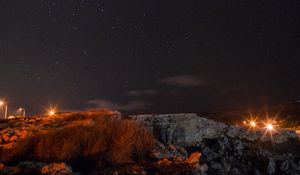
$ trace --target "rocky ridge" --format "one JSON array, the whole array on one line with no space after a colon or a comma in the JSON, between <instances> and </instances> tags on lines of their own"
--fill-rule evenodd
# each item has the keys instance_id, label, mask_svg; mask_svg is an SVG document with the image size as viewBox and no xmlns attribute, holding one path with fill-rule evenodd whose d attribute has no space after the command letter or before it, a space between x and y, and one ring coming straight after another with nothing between
<instances>
[{"instance_id":1,"label":"rocky ridge","mask_svg":"<svg viewBox=\"0 0 300 175\"><path fill-rule=\"evenodd\" d=\"M299 138L296 132L285 129L279 129L271 136L263 129L259 129L252 131L244 127L239 127L229 126L223 123L216 122L195 114L168 114L164 115L147 115L129 116L138 122L143 123L154 135L158 140L166 144L172 144L185 147L188 152L198 151L202 153L201 162L208 166L207 174L300 174L300 153L298 150L300 146Z\"/></svg>"},{"instance_id":2,"label":"rocky ridge","mask_svg":"<svg viewBox=\"0 0 300 175\"><path fill-rule=\"evenodd\" d=\"M205 118L205 116L200 116L196 114L165 114L163 115L136 115L128 116L132 119L144 124L143 125L160 141L167 144L173 144L183 146L190 146L197 145L205 139L214 139L226 136L234 138L238 138L247 140L252 141L259 140L264 142L271 141L275 143L280 143L285 142L289 139L299 139L297 134L295 131L284 129L279 129L273 133L271 138L265 131L265 129L261 129L251 130L248 128L231 126Z\"/></svg>"},{"instance_id":3,"label":"rocky ridge","mask_svg":"<svg viewBox=\"0 0 300 175\"><path fill-rule=\"evenodd\" d=\"M165 115L142 115L125 117L126 119L130 118L144 125L156 138L155 148L149 153L148 158L144 161L134 163L111 170L105 170L95 173L106 174L190 174L194 175L207 174L270 174L300 174L300 157L298 149L300 147L298 135L293 131L282 129L272 135L272 138L262 130L250 131L246 128L230 126L223 123L217 122L195 114L167 114ZM59 114L61 115L24 118L17 118L0 122L0 150L6 150L13 149L14 146L20 139L40 134L46 133L56 128L63 127L74 124L74 121L70 121L65 119L69 114ZM0 174L24 174L34 172L41 174L81 174L79 173L74 173L69 165L59 162L50 162L46 163L27 161L20 161L17 166L6 166L6 163L0 165ZM122 119L119 113L110 112L111 115L116 115L121 121ZM85 124L90 125L94 120L87 120ZM93 111L90 115L96 115Z\"/></svg>"}]
</instances>

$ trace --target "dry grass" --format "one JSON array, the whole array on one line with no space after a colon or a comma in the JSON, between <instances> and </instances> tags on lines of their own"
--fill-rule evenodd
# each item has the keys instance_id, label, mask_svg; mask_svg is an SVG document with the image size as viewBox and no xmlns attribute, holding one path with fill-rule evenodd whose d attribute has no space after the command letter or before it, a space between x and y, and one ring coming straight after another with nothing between
<instances>
[{"instance_id":1,"label":"dry grass","mask_svg":"<svg viewBox=\"0 0 300 175\"><path fill-rule=\"evenodd\" d=\"M154 141L152 136L144 127L129 119L122 119L104 111L100 113L79 113L66 116L65 120L70 121L69 124L61 128L54 129L46 134L42 134L35 137L19 141L14 149L1 153L1 161L9 161L18 159L29 160L28 159L46 162L50 162L54 161L58 162L62 161L67 162L79 162L81 161L92 162L95 166L100 167L104 164L122 164L130 162L136 159L142 158L145 153L153 147Z\"/></svg>"}]
</instances>

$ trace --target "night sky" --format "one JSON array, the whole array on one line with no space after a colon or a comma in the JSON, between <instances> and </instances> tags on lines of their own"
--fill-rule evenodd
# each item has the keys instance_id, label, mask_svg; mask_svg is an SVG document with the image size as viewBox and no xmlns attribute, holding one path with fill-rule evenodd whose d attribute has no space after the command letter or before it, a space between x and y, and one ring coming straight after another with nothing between
<instances>
[{"instance_id":1,"label":"night sky","mask_svg":"<svg viewBox=\"0 0 300 175\"><path fill-rule=\"evenodd\" d=\"M80 110L107 107L126 113L199 112L233 107L287 102L300 100L300 0L171 0L167 1L153 0L51 0L0 0L0 96L8 101L10 114L20 106L25 107L28 114L41 114L51 105L63 111Z\"/></svg>"}]
</instances>

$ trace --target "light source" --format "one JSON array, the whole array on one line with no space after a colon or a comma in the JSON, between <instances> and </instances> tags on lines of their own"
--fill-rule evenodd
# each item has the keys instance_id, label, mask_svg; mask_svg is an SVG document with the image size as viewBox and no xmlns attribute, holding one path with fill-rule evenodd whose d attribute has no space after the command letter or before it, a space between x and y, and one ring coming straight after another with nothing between
<instances>
[{"instance_id":1,"label":"light source","mask_svg":"<svg viewBox=\"0 0 300 175\"><path fill-rule=\"evenodd\" d=\"M6 102L2 100L0 102L0 106L4 106L5 104L5 110L4 119L8 118L7 117L7 114L8 106Z\"/></svg>"},{"instance_id":2,"label":"light source","mask_svg":"<svg viewBox=\"0 0 300 175\"><path fill-rule=\"evenodd\" d=\"M256 127L257 125L255 121L251 121L250 124L251 127Z\"/></svg>"},{"instance_id":3,"label":"light source","mask_svg":"<svg viewBox=\"0 0 300 175\"><path fill-rule=\"evenodd\" d=\"M266 129L271 132L274 130L274 126L270 123L269 123L266 125Z\"/></svg>"},{"instance_id":4,"label":"light source","mask_svg":"<svg viewBox=\"0 0 300 175\"><path fill-rule=\"evenodd\" d=\"M54 110L50 110L49 113L50 116L52 116L56 113L55 112Z\"/></svg>"},{"instance_id":5,"label":"light source","mask_svg":"<svg viewBox=\"0 0 300 175\"><path fill-rule=\"evenodd\" d=\"M19 110L20 112L24 112L22 114L23 117L25 117L25 108L20 107Z\"/></svg>"}]
</instances>

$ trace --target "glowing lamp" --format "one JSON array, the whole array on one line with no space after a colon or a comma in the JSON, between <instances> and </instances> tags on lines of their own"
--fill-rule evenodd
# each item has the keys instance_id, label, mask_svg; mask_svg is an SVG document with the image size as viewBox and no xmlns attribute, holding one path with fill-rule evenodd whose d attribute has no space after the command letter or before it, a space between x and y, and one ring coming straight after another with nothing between
<instances>
[{"instance_id":1,"label":"glowing lamp","mask_svg":"<svg viewBox=\"0 0 300 175\"><path fill-rule=\"evenodd\" d=\"M251 127L256 127L256 122L255 121L251 121L250 123Z\"/></svg>"},{"instance_id":2,"label":"glowing lamp","mask_svg":"<svg viewBox=\"0 0 300 175\"><path fill-rule=\"evenodd\" d=\"M50 116L51 114L51 116L55 114L55 111L51 110L49 113Z\"/></svg>"},{"instance_id":3,"label":"glowing lamp","mask_svg":"<svg viewBox=\"0 0 300 175\"><path fill-rule=\"evenodd\" d=\"M274 126L271 124L267 124L266 126L267 130L271 131L274 130Z\"/></svg>"}]
</instances>

